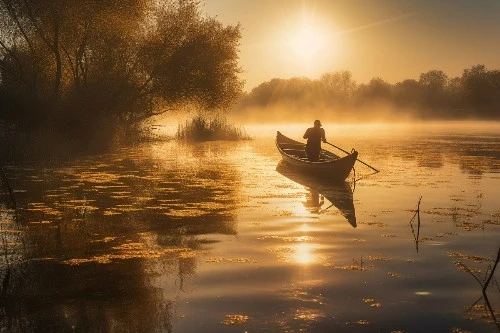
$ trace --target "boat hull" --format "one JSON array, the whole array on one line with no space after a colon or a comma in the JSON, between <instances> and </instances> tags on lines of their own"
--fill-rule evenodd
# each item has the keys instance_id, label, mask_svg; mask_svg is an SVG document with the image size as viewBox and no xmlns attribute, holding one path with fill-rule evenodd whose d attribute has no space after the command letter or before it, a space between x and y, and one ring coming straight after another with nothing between
<instances>
[{"instance_id":1,"label":"boat hull","mask_svg":"<svg viewBox=\"0 0 500 333\"><path fill-rule=\"evenodd\" d=\"M350 224L355 228L357 227L355 209L353 201L353 191L350 184L348 182L326 183L317 177L306 173L298 172L283 160L277 164L276 171L287 178L307 188L311 193L316 192L324 197L336 208L337 208ZM321 213L322 211L317 212Z\"/></svg>"},{"instance_id":2,"label":"boat hull","mask_svg":"<svg viewBox=\"0 0 500 333\"><path fill-rule=\"evenodd\" d=\"M290 166L301 172L310 174L323 179L326 181L337 182L342 182L346 180L355 164L358 154L355 150L346 156L340 157L324 149L321 150L320 161L314 162L307 160L305 153L305 144L286 137L278 131L276 139L276 145L282 157L282 160Z\"/></svg>"}]
</instances>

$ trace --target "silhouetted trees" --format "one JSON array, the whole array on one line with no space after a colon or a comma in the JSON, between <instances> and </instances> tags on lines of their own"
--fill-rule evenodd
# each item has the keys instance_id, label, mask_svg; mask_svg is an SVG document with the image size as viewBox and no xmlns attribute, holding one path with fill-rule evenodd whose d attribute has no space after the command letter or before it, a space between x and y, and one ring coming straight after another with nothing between
<instances>
[{"instance_id":1,"label":"silhouetted trees","mask_svg":"<svg viewBox=\"0 0 500 333\"><path fill-rule=\"evenodd\" d=\"M323 74L317 81L304 78L282 79L274 79L268 82L264 82L242 98L240 104L241 109L254 106L265 106L276 105L286 100L287 105L294 103L298 106L303 106L307 101L309 109L322 108L338 114L339 110L348 110L356 116L363 116L376 111L380 105L390 106L394 111L406 116L409 112L414 116L426 119L460 119L467 118L496 119L500 118L500 70L487 70L484 65L477 65L465 69L460 77L449 78L447 74L440 70L431 70L420 75L418 79L407 79L393 84L389 83L378 77L372 79L366 84L353 81L351 73L347 71L332 72ZM301 82L300 90L294 82ZM308 100L303 100L306 95Z\"/></svg>"},{"instance_id":2,"label":"silhouetted trees","mask_svg":"<svg viewBox=\"0 0 500 333\"><path fill-rule=\"evenodd\" d=\"M224 26L215 19L202 15L197 0L156 1L152 0L43 0L0 0L0 121L26 131L42 130L58 131L67 136L81 138L98 133L100 139L106 140L120 131L124 133L139 126L143 120L185 103L195 104L201 108L225 108L239 95L243 83L239 77L238 56L238 44L241 36L239 26Z\"/></svg>"}]
</instances>

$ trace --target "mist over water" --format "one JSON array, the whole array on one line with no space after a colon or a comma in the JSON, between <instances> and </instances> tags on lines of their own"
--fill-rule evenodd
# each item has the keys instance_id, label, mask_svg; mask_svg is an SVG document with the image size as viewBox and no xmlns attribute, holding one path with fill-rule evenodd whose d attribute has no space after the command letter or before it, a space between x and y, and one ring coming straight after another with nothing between
<instances>
[{"instance_id":1,"label":"mist over water","mask_svg":"<svg viewBox=\"0 0 500 333\"><path fill-rule=\"evenodd\" d=\"M1 260L2 295L0 327L5 331L18 332L42 330L178 332L305 331L379 332L404 331L456 331L493 332L497 327L482 299L481 287L463 266L484 277L500 246L500 212L497 199L500 186L500 123L492 122L339 123L321 119L329 141L346 150L358 149L360 159L382 171L376 174L358 162L346 187L329 187L280 168L280 157L273 142L277 131L300 141L306 128L311 126L315 116L305 123L243 124L253 141L188 144L173 141L149 143L110 154L90 156L41 168L34 163L14 163L3 167L16 198L16 212L2 180L0 220L4 254ZM486 294L497 317L500 306L499 286L492 283ZM420 198L420 229L413 218Z\"/></svg>"}]
</instances>

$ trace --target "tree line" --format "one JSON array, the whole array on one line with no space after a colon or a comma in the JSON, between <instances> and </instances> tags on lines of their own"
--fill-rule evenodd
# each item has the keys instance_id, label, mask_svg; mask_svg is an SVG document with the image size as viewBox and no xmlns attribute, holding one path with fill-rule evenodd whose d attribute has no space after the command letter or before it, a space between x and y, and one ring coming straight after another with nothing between
<instances>
[{"instance_id":1,"label":"tree line","mask_svg":"<svg viewBox=\"0 0 500 333\"><path fill-rule=\"evenodd\" d=\"M358 84L353 79L350 71L341 71L326 73L316 80L298 77L289 79L273 79L261 84L242 97L239 104L240 109L275 106L280 104L293 105L299 110L303 108L318 108L334 110L348 109L352 112L359 112L353 116L362 116L381 105L389 105L403 114L409 112L413 116L426 119L458 119L469 118L496 119L500 118L500 70L489 70L483 65L477 65L464 69L461 76L451 78L441 70L431 70L420 75L418 80L408 79L392 84L385 81L378 76L365 83Z\"/></svg>"},{"instance_id":2,"label":"tree line","mask_svg":"<svg viewBox=\"0 0 500 333\"><path fill-rule=\"evenodd\" d=\"M243 84L238 63L238 49L241 36L240 26L224 26L215 18L204 16L200 9L200 1L192 0L43 0L0 0L0 124L14 131L26 133L42 132L57 132L57 137L79 141L93 142L97 145L110 142L117 136L128 136L149 118L187 104L203 109L218 109L228 107L241 91Z\"/></svg>"}]
</instances>

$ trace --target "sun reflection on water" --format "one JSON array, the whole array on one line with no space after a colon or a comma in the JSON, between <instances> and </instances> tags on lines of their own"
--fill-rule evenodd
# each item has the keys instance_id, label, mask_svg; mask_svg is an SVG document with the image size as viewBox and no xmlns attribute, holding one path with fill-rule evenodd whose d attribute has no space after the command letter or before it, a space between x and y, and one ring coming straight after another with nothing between
<instances>
[{"instance_id":1,"label":"sun reflection on water","mask_svg":"<svg viewBox=\"0 0 500 333\"><path fill-rule=\"evenodd\" d=\"M301 243L296 244L294 248L294 252L293 261L298 264L305 265L313 264L316 260L316 256L314 253L314 249L312 245L308 243L304 242L299 242Z\"/></svg>"}]
</instances>

